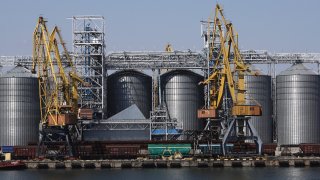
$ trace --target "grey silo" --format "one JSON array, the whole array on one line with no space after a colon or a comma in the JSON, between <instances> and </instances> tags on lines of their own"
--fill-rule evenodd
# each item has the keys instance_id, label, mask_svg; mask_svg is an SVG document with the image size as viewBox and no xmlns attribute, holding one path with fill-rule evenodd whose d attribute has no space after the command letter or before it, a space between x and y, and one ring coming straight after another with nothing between
<instances>
[{"instance_id":1,"label":"grey silo","mask_svg":"<svg viewBox=\"0 0 320 180\"><path fill-rule=\"evenodd\" d=\"M203 80L203 77L193 72L184 70L173 70L161 75L161 85L162 103L167 107L169 114L170 118L176 118L178 121L183 123L183 130L203 130L204 126L204 121L197 119L197 110L203 107L204 103L203 86L198 85L199 82Z\"/></svg>"},{"instance_id":2,"label":"grey silo","mask_svg":"<svg viewBox=\"0 0 320 180\"><path fill-rule=\"evenodd\" d=\"M110 75L107 80L107 110L108 118L118 113L134 104L136 104L139 109L143 114L147 118L149 118L152 104L152 97L151 93L152 89L152 78L146 74L133 70L127 70L123 71L120 71Z\"/></svg>"},{"instance_id":3,"label":"grey silo","mask_svg":"<svg viewBox=\"0 0 320 180\"><path fill-rule=\"evenodd\" d=\"M273 139L273 121L272 116L273 112L272 95L272 89L271 84L272 79L271 76L261 74L257 76L251 75L245 75L245 81L246 95L247 103L250 104L255 104L255 101L261 105L262 107L262 116L252 116L250 120L253 126L254 126L258 133L263 143L272 143Z\"/></svg>"},{"instance_id":4,"label":"grey silo","mask_svg":"<svg viewBox=\"0 0 320 180\"><path fill-rule=\"evenodd\" d=\"M278 144L289 144L312 143L320 143L320 113L319 109L320 105L320 80L319 75L305 67L303 64L296 64L279 74L276 79L276 110L277 126Z\"/></svg>"},{"instance_id":5,"label":"grey silo","mask_svg":"<svg viewBox=\"0 0 320 180\"><path fill-rule=\"evenodd\" d=\"M34 143L38 142L39 135L40 111L38 79L28 70L21 66L17 66L5 74L0 77L0 145L17 146L22 145L28 145L28 143Z\"/></svg>"}]
</instances>

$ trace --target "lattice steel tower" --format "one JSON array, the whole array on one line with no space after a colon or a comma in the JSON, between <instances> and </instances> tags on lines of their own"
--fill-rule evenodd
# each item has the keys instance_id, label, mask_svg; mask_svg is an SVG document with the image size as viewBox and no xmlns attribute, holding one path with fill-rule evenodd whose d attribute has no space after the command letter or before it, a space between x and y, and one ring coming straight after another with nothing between
<instances>
[{"instance_id":1,"label":"lattice steel tower","mask_svg":"<svg viewBox=\"0 0 320 180\"><path fill-rule=\"evenodd\" d=\"M105 80L104 59L105 55L105 34L104 30L105 22L103 16L76 16L72 18L73 24L73 59L75 63L78 73L81 77L83 79L91 85L89 87L81 86L78 89L80 97L79 100L79 104L81 108L90 108L94 110L94 114L97 119L103 118L104 111L105 97L103 88L106 87Z\"/></svg>"}]
</instances>

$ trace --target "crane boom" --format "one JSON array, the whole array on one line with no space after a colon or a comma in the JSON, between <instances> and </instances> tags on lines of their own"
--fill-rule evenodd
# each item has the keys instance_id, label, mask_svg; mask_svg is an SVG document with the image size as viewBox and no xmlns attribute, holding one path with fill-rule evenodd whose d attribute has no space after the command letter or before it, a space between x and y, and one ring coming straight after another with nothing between
<instances>
[{"instance_id":1,"label":"crane boom","mask_svg":"<svg viewBox=\"0 0 320 180\"><path fill-rule=\"evenodd\" d=\"M210 107L204 110L200 110L204 115L207 110L217 109L221 108L222 99L227 94L226 89L233 103L232 112L233 115L244 116L261 116L261 105L246 105L244 74L255 74L250 69L244 62L241 56L240 51L238 46L237 35L232 23L228 22L224 16L221 6L217 3L215 10L215 16L213 21L214 25L212 30L208 30L207 38L210 38L210 34L212 31L212 39L209 44L208 61L209 64L213 64L209 77L201 83L209 86ZM216 40L219 44L219 51L214 58L214 50L216 50ZM200 118L206 117L200 115ZM216 118L216 113L213 114ZM213 22L209 20L208 23Z\"/></svg>"},{"instance_id":2,"label":"crane boom","mask_svg":"<svg viewBox=\"0 0 320 180\"><path fill-rule=\"evenodd\" d=\"M34 32L33 39L33 61L32 72L36 73L36 67L37 67L39 82L39 87L41 110L41 123L50 126L62 126L76 123L76 115L78 111L78 99L77 82L84 82L77 76L71 59L59 30L56 25L53 30L49 35L47 28L46 21L40 16ZM62 60L59 49L59 45L61 45L67 60L67 67L71 68L68 73L66 72L67 68L63 66Z\"/></svg>"},{"instance_id":3,"label":"crane boom","mask_svg":"<svg viewBox=\"0 0 320 180\"><path fill-rule=\"evenodd\" d=\"M46 24L46 22L43 17L39 17L36 27L33 34L33 59L32 72L38 74L39 84L39 90L41 114L40 131L40 138L38 146L38 155L43 155L50 156L50 153L54 152L58 153L51 155L55 157L64 153L69 153L65 155L73 156L74 149L71 143L79 138L79 131L77 126L78 102L78 92L77 88L79 83L86 84L77 74L70 55L69 55L59 29L56 25L49 34ZM65 144L65 151L63 147L61 152L54 150L55 143L59 143L61 145ZM62 58L61 48L65 57L66 58ZM63 59L67 62L62 62Z\"/></svg>"}]
</instances>

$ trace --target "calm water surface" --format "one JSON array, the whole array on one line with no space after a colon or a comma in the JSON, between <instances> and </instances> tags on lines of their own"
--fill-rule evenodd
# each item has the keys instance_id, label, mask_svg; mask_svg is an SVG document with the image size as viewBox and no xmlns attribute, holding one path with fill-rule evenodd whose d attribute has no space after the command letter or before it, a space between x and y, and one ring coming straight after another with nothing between
<instances>
[{"instance_id":1,"label":"calm water surface","mask_svg":"<svg viewBox=\"0 0 320 180\"><path fill-rule=\"evenodd\" d=\"M0 179L7 180L7 179L28 180L69 180L73 179L82 180L97 180L101 179L116 180L128 180L126 179L135 180L167 180L165 179L174 180L217 180L221 179L232 180L294 180L320 180L320 168L295 168L290 168L217 168L192 168L170 169L172 168L164 169L113 169L91 170L35 170L13 171L0 171Z\"/></svg>"}]
</instances>

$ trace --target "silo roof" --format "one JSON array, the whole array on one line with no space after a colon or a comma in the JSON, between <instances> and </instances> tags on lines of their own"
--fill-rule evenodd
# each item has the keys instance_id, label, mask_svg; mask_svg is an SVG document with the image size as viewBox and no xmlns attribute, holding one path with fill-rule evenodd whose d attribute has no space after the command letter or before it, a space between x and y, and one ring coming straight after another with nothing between
<instances>
[{"instance_id":1,"label":"silo roof","mask_svg":"<svg viewBox=\"0 0 320 180\"><path fill-rule=\"evenodd\" d=\"M184 70L186 69L180 70L176 70L176 69L174 70L170 70L162 74L161 75L161 76L165 76L176 73L178 74L181 73L185 73L190 74L203 78L203 76L198 73L191 70Z\"/></svg>"},{"instance_id":2,"label":"silo roof","mask_svg":"<svg viewBox=\"0 0 320 180\"><path fill-rule=\"evenodd\" d=\"M30 70L20 65L15 66L12 70L7 71L7 73L3 74L2 77L37 77L37 75L36 74L32 74Z\"/></svg>"},{"instance_id":3,"label":"silo roof","mask_svg":"<svg viewBox=\"0 0 320 180\"><path fill-rule=\"evenodd\" d=\"M299 64L296 64L292 66L286 70L280 73L279 75L317 75L317 73L303 65L302 63L297 63Z\"/></svg>"},{"instance_id":4,"label":"silo roof","mask_svg":"<svg viewBox=\"0 0 320 180\"><path fill-rule=\"evenodd\" d=\"M144 72L133 69L130 69L126 70L122 70L116 71L111 74L107 75L110 77L110 76L123 75L123 74L128 75L137 74L150 77L150 76L145 73Z\"/></svg>"}]
</instances>

